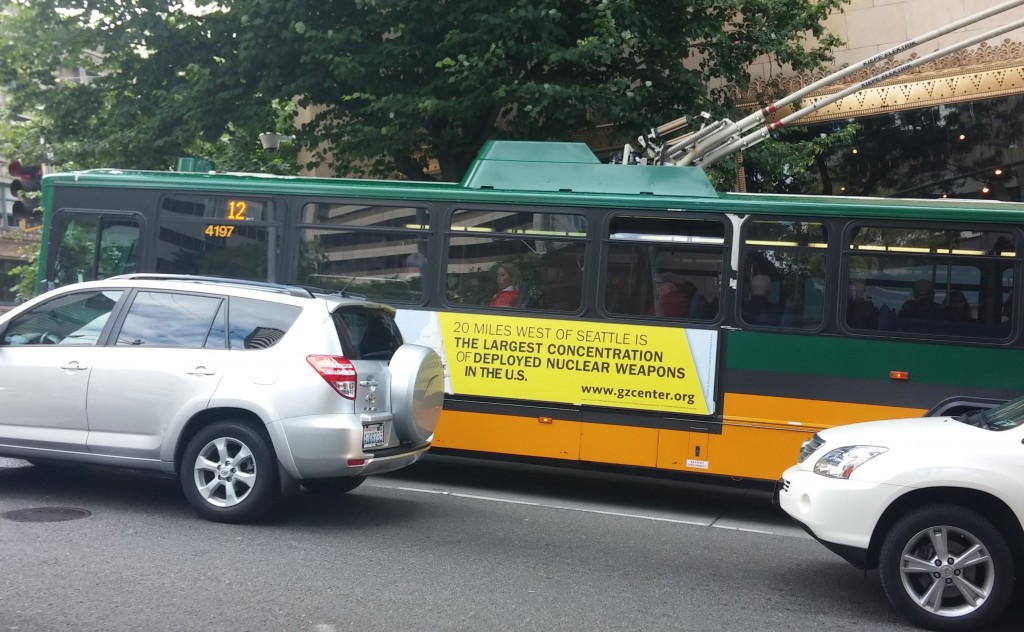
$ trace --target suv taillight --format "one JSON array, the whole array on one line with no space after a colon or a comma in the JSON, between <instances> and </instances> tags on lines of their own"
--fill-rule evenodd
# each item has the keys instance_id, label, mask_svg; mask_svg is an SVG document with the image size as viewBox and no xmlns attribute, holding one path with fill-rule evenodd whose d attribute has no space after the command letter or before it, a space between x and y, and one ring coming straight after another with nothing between
<instances>
[{"instance_id":1,"label":"suv taillight","mask_svg":"<svg viewBox=\"0 0 1024 632\"><path fill-rule=\"evenodd\" d=\"M357 372L351 361L344 357L321 355L307 355L307 361L318 373L326 381L342 396L348 399L355 399Z\"/></svg>"}]
</instances>

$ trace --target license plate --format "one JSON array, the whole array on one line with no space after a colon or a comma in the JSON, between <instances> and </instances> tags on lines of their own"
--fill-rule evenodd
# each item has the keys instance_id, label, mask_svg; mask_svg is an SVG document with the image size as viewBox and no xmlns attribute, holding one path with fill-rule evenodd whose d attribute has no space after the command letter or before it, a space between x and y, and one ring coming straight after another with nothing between
<instances>
[{"instance_id":1,"label":"license plate","mask_svg":"<svg viewBox=\"0 0 1024 632\"><path fill-rule=\"evenodd\" d=\"M363 426L363 448L373 448L385 446L384 431L384 423L376 423Z\"/></svg>"}]
</instances>

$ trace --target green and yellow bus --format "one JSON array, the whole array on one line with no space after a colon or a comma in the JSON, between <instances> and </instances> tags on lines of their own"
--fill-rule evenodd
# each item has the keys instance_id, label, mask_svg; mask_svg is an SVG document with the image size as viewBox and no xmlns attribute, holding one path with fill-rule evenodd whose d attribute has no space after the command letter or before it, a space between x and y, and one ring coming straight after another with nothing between
<instances>
[{"instance_id":1,"label":"green and yellow bus","mask_svg":"<svg viewBox=\"0 0 1024 632\"><path fill-rule=\"evenodd\" d=\"M43 181L45 224L39 278L43 288L130 272L190 273L296 284L349 293L396 305L405 339L436 348L446 367L446 401L434 448L490 458L532 457L555 463L588 463L771 480L795 460L800 443L822 428L865 420L957 412L991 405L1024 392L1021 290L1015 286L1024 255L1024 205L1013 203L717 193L699 167L605 165L582 143L493 142L486 145L460 184L203 173L95 170L47 175Z\"/></svg>"}]
</instances>

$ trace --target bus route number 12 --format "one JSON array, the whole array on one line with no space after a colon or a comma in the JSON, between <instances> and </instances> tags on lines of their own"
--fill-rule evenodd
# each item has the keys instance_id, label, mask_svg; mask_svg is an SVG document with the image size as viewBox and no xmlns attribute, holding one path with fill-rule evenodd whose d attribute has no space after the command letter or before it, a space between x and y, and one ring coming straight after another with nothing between
<instances>
[{"instance_id":1,"label":"bus route number 12","mask_svg":"<svg viewBox=\"0 0 1024 632\"><path fill-rule=\"evenodd\" d=\"M246 220L247 202L240 200L228 200L228 207L227 220L233 220L242 221Z\"/></svg>"},{"instance_id":2,"label":"bus route number 12","mask_svg":"<svg viewBox=\"0 0 1024 632\"><path fill-rule=\"evenodd\" d=\"M226 219L237 221L246 221L247 202L240 200L229 200ZM211 224L206 227L204 234L210 237L221 238L229 238L233 233L235 227L230 225L219 225Z\"/></svg>"}]
</instances>

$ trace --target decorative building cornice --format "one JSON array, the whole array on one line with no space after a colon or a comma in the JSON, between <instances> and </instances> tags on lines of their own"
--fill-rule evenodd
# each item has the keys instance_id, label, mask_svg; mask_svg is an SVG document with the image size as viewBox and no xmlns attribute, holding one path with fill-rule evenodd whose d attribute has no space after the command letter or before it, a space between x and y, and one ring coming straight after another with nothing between
<instances>
[{"instance_id":1,"label":"decorative building cornice","mask_svg":"<svg viewBox=\"0 0 1024 632\"><path fill-rule=\"evenodd\" d=\"M809 124L947 104L979 100L1024 93L1024 43L1006 39L998 47L983 43L976 48L957 52L935 60L888 80L829 104L799 120L799 124ZM733 96L741 109L753 110L773 102L780 95L789 94L826 76L837 69L833 69L764 80L754 80L746 91L737 90ZM916 54L900 60L890 60L856 72L837 83L817 91L803 99L799 106L805 107L916 58ZM791 109L779 112L784 117Z\"/></svg>"}]
</instances>

